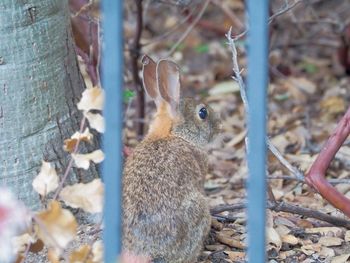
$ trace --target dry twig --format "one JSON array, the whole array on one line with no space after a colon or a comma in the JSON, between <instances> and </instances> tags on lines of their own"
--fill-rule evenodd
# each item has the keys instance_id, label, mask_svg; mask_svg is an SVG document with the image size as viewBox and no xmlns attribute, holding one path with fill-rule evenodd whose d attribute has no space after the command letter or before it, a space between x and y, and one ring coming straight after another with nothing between
<instances>
[{"instance_id":1,"label":"dry twig","mask_svg":"<svg viewBox=\"0 0 350 263\"><path fill-rule=\"evenodd\" d=\"M152 39L145 43L141 43L141 46L146 46L154 44L159 42L163 40L174 33L175 32L191 18L195 10L193 10L187 14L181 21L177 23L172 27L168 29L162 34Z\"/></svg>"},{"instance_id":2,"label":"dry twig","mask_svg":"<svg viewBox=\"0 0 350 263\"><path fill-rule=\"evenodd\" d=\"M243 30L244 26L244 22L243 24L236 15L230 8L231 7L227 6L226 2L217 0L211 0L212 3L222 10L225 15L231 20L233 24L232 25L234 28L238 28L239 31Z\"/></svg>"},{"instance_id":3,"label":"dry twig","mask_svg":"<svg viewBox=\"0 0 350 263\"><path fill-rule=\"evenodd\" d=\"M192 23L186 30L178 40L172 47L165 57L168 57L172 55L177 48L184 40L189 34L190 33L201 18L210 2L210 0L206 0L206 1L203 5L200 11Z\"/></svg>"},{"instance_id":4,"label":"dry twig","mask_svg":"<svg viewBox=\"0 0 350 263\"><path fill-rule=\"evenodd\" d=\"M303 215L316 218L334 224L340 224L338 219L322 213L304 208L293 206L289 204L275 202L273 205L269 204L270 209L277 211L283 211L295 213L303 213ZM236 80L240 88L241 96L245 110L246 114L249 114L249 107L246 92L245 86L242 78L237 59L237 52L234 41L231 35L231 31L230 29L226 36L229 42L232 54L233 70L235 75L232 79ZM304 181L304 177L302 173L295 167L290 164L277 149L271 142L267 136L266 139L266 143L269 149L272 153L281 163L285 167L289 170L296 180L300 181ZM323 186L325 181L324 177L321 181L321 176L318 176L316 179L308 177L309 181L307 183L312 186L316 185L319 187ZM340 223L344 226L348 227L350 226L350 222L345 220ZM320 192L320 190L322 194L324 189L316 189ZM328 187L327 190L334 189L333 187ZM343 212L345 208L342 206L343 207L340 208ZM313 180L317 181L312 183L309 182ZM314 174L319 174L318 170ZM248 144L246 138L246 145Z\"/></svg>"},{"instance_id":5,"label":"dry twig","mask_svg":"<svg viewBox=\"0 0 350 263\"><path fill-rule=\"evenodd\" d=\"M57 200L58 197L69 174L73 166L74 160L75 159L71 158L68 164L64 174L56 191L54 195L52 200ZM86 117L84 116L80 124L79 132L82 133L85 127ZM76 154L78 151L79 145L81 140L82 139L78 138L74 148L74 150L72 154Z\"/></svg>"},{"instance_id":6,"label":"dry twig","mask_svg":"<svg viewBox=\"0 0 350 263\"><path fill-rule=\"evenodd\" d=\"M231 77L239 84L241 98L244 106L246 116L248 116L249 112L249 108L245 84L241 76L241 71L238 64L237 55L237 50L235 45L235 41L232 37L231 32L231 28L226 35L226 36L229 42L229 47L230 45L232 55L233 71L235 76ZM302 177L303 179L303 174L296 168L291 165L271 142L269 138L267 136L266 138L266 142L269 149L274 155L297 179L301 180Z\"/></svg>"},{"instance_id":7,"label":"dry twig","mask_svg":"<svg viewBox=\"0 0 350 263\"><path fill-rule=\"evenodd\" d=\"M277 202L275 203L269 202L267 206L270 209L277 212L286 212L320 220L331 224L340 227L344 227L350 230L350 221L340 218L336 217L317 211L297 206L283 202ZM243 204L235 204L233 205L222 205L211 209L211 214L216 215L220 213L228 211L229 212L233 212L239 210L245 209L247 205Z\"/></svg>"},{"instance_id":8,"label":"dry twig","mask_svg":"<svg viewBox=\"0 0 350 263\"><path fill-rule=\"evenodd\" d=\"M303 1L305 0L298 0L296 1L295 1L291 4L287 1L286 5L280 10L278 11L269 18L268 21L269 25L276 17L280 16L289 11L299 4Z\"/></svg>"},{"instance_id":9,"label":"dry twig","mask_svg":"<svg viewBox=\"0 0 350 263\"><path fill-rule=\"evenodd\" d=\"M301 183L305 183L306 184L304 177L300 178L294 177L296 176L282 175L277 175L273 176L268 176L268 179L271 180L283 179L284 180L292 180L297 181ZM328 182L333 185L342 184L350 184L350 179L328 179Z\"/></svg>"},{"instance_id":10,"label":"dry twig","mask_svg":"<svg viewBox=\"0 0 350 263\"><path fill-rule=\"evenodd\" d=\"M140 41L142 33L143 27L143 19L142 0L135 0L137 10L136 19L137 20L135 36L133 42L132 47L130 48L132 72L134 83L136 88L137 96L137 119L144 119L145 115L145 96L144 91L142 87L142 83L139 76L138 62L141 51L141 46ZM144 122L137 122L137 135L142 138L144 127Z\"/></svg>"},{"instance_id":11,"label":"dry twig","mask_svg":"<svg viewBox=\"0 0 350 263\"><path fill-rule=\"evenodd\" d=\"M268 22L270 25L276 17L280 16L294 8L296 6L304 0L298 0L293 3L294 4L289 4L288 0L286 4L281 10L280 10L271 16L269 17ZM233 36L231 35L234 40L237 40L245 36L249 29L247 27L243 32L235 36Z\"/></svg>"}]
</instances>

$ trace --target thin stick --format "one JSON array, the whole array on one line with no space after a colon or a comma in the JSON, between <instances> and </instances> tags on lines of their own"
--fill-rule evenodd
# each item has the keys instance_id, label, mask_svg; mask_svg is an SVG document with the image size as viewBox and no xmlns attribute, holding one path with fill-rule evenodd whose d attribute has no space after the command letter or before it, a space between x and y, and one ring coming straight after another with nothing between
<instances>
[{"instance_id":1,"label":"thin stick","mask_svg":"<svg viewBox=\"0 0 350 263\"><path fill-rule=\"evenodd\" d=\"M202 8L198 14L195 18L192 23L182 35L178 40L172 47L165 57L170 57L174 52L177 48L184 40L189 34L190 33L201 18L210 2L210 0L206 0L206 2L204 3Z\"/></svg>"},{"instance_id":2,"label":"thin stick","mask_svg":"<svg viewBox=\"0 0 350 263\"><path fill-rule=\"evenodd\" d=\"M231 50L232 55L233 71L235 76L231 77L239 84L241 98L244 106L245 111L245 115L248 116L249 114L249 108L245 84L241 76L241 70L240 70L237 58L237 50L235 45L235 41L232 37L231 32L231 27L230 29L226 35L227 40L228 39ZM266 141L268 148L272 153L282 164L284 166L299 180L303 180L303 174L296 168L291 165L283 156L274 145L273 145L268 137L266 137ZM246 145L250 143L247 143L246 141Z\"/></svg>"},{"instance_id":3,"label":"thin stick","mask_svg":"<svg viewBox=\"0 0 350 263\"><path fill-rule=\"evenodd\" d=\"M274 14L268 19L268 23L270 24L276 17L280 16L285 13L291 10L292 9L304 0L299 0L290 5L287 1L285 7L283 8L279 11ZM237 40L245 36L249 29L247 27L243 32L238 35L234 36L233 35L234 40Z\"/></svg>"},{"instance_id":4,"label":"thin stick","mask_svg":"<svg viewBox=\"0 0 350 263\"><path fill-rule=\"evenodd\" d=\"M320 220L331 224L340 227L344 227L350 230L350 221L340 218L336 217L314 210L302 207L296 206L288 203L282 202L278 202L274 203L268 202L268 208L274 211L279 212L286 212ZM245 209L246 205L242 203L240 204L228 205L224 205L212 208L210 211L212 215L216 215L220 213L228 211L229 212L233 212L239 210Z\"/></svg>"},{"instance_id":5,"label":"thin stick","mask_svg":"<svg viewBox=\"0 0 350 263\"><path fill-rule=\"evenodd\" d=\"M97 80L100 87L102 86L101 82L100 73L100 69L101 55L101 51L100 34L100 24L101 23L97 22L97 48L98 46L97 55L97 61L96 68Z\"/></svg>"},{"instance_id":6,"label":"thin stick","mask_svg":"<svg viewBox=\"0 0 350 263\"><path fill-rule=\"evenodd\" d=\"M20 263L24 263L26 259L29 254L30 248L32 244L30 241L29 244L27 244L26 248L23 254L23 256L20 262Z\"/></svg>"},{"instance_id":7,"label":"thin stick","mask_svg":"<svg viewBox=\"0 0 350 263\"><path fill-rule=\"evenodd\" d=\"M346 215L350 216L349 200L341 194L327 182L324 175L330 161L334 156L336 152L348 135L350 130L348 124L348 120L347 116L350 116L350 107L338 126L337 129L334 133L335 135L329 139L328 143L325 149L332 153L332 156L322 151L313 165L308 175L305 180L308 184L318 190L319 193L334 206L343 211ZM249 114L249 104L248 106L245 87L241 77L237 60L237 53L234 41L231 36L231 29L226 36L230 45L232 54L233 68L235 75L234 79L237 81L240 87L242 100L245 108L246 114ZM267 136L266 138L266 143L269 149L281 163L285 167L299 180L304 180L304 175L296 168L288 162L271 142ZM247 140L246 141L246 146L249 146ZM337 143L332 144L333 140Z\"/></svg>"},{"instance_id":8,"label":"thin stick","mask_svg":"<svg viewBox=\"0 0 350 263\"><path fill-rule=\"evenodd\" d=\"M298 178L293 176L285 175L278 175L274 176L268 176L268 179L271 180L283 179L284 180L292 180L300 182L306 184L306 183L304 178ZM333 185L340 184L350 184L350 179L328 179L328 182Z\"/></svg>"},{"instance_id":9,"label":"thin stick","mask_svg":"<svg viewBox=\"0 0 350 263\"><path fill-rule=\"evenodd\" d=\"M76 17L80 16L82 12L86 11L89 7L90 8L93 3L93 1L89 1L89 2L85 4L74 14L72 14L73 19L75 17Z\"/></svg>"},{"instance_id":10,"label":"thin stick","mask_svg":"<svg viewBox=\"0 0 350 263\"><path fill-rule=\"evenodd\" d=\"M143 28L143 13L142 0L135 0L137 10L136 19L136 30L133 42L131 48L131 58L132 74L137 94L137 116L140 120L145 118L145 96L144 92L139 75L138 61L140 54L141 46L140 42ZM144 124L141 122L137 122L137 134L140 138L143 136Z\"/></svg>"},{"instance_id":11,"label":"thin stick","mask_svg":"<svg viewBox=\"0 0 350 263\"><path fill-rule=\"evenodd\" d=\"M161 41L171 35L175 32L192 17L194 10L191 10L188 15L179 22L170 28L166 30L166 32L152 39L145 43L141 43L141 45L142 47L157 43Z\"/></svg>"},{"instance_id":12,"label":"thin stick","mask_svg":"<svg viewBox=\"0 0 350 263\"><path fill-rule=\"evenodd\" d=\"M272 210L278 212L286 212L294 214L298 214L304 216L317 219L319 220L324 221L336 226L343 227L350 229L350 221L340 218L329 215L318 211L305 208L282 202L278 202L277 204L268 204L268 207Z\"/></svg>"},{"instance_id":13,"label":"thin stick","mask_svg":"<svg viewBox=\"0 0 350 263\"><path fill-rule=\"evenodd\" d=\"M268 21L269 25L276 17L280 16L285 13L289 11L299 4L303 1L305 0L299 0L297 1L296 1L292 4L290 4L287 2L284 8L283 8L271 16Z\"/></svg>"},{"instance_id":14,"label":"thin stick","mask_svg":"<svg viewBox=\"0 0 350 263\"><path fill-rule=\"evenodd\" d=\"M226 3L222 1L216 0L211 0L212 3L222 10L225 15L229 18L230 18L233 24L233 28L234 27L238 28L239 31L243 29L244 28L244 24L240 21L236 15Z\"/></svg>"},{"instance_id":15,"label":"thin stick","mask_svg":"<svg viewBox=\"0 0 350 263\"><path fill-rule=\"evenodd\" d=\"M235 76L231 77L239 84L241 98L244 106L246 116L248 116L249 112L249 106L247 97L245 84L241 76L241 72L244 71L240 69L237 58L238 56L234 38L232 38L232 29L231 27L226 35L227 40L228 39L231 50L232 55L233 71Z\"/></svg>"},{"instance_id":16,"label":"thin stick","mask_svg":"<svg viewBox=\"0 0 350 263\"><path fill-rule=\"evenodd\" d=\"M59 193L60 193L67 178L69 173L73 166L74 159L72 158L71 158L66 169L64 174L56 191L53 197L53 200L57 200ZM79 132L82 133L85 126L86 118L85 116L84 116L81 122ZM77 153L80 142L80 138L78 138L73 152L72 154L76 154Z\"/></svg>"},{"instance_id":17,"label":"thin stick","mask_svg":"<svg viewBox=\"0 0 350 263\"><path fill-rule=\"evenodd\" d=\"M279 151L272 143L269 138L266 138L266 141L268 148L275 157L279 160L282 165L286 168L299 180L304 180L304 176L302 172L288 162Z\"/></svg>"},{"instance_id":18,"label":"thin stick","mask_svg":"<svg viewBox=\"0 0 350 263\"><path fill-rule=\"evenodd\" d=\"M242 203L238 204L230 205L222 205L215 207L211 209L210 210L211 214L214 215L227 211L229 212L233 212L239 210L245 209L246 207L246 205Z\"/></svg>"},{"instance_id":19,"label":"thin stick","mask_svg":"<svg viewBox=\"0 0 350 263\"><path fill-rule=\"evenodd\" d=\"M64 248L60 246L55 237L50 234L46 226L42 221L40 218L33 214L32 213L32 218L34 221L41 229L45 234L45 235L49 237L54 244L54 246L62 251L64 250Z\"/></svg>"}]
</instances>

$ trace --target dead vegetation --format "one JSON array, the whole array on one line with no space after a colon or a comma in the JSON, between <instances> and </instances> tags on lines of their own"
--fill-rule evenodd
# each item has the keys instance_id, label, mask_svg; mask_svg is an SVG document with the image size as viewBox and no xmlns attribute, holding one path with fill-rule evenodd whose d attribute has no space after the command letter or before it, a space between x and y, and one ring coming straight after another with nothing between
<instances>
[{"instance_id":1,"label":"dead vegetation","mask_svg":"<svg viewBox=\"0 0 350 263\"><path fill-rule=\"evenodd\" d=\"M280 155L270 152L268 163L268 177L270 188L267 219L268 257L271 262L346 262L349 257L349 219L312 190L304 181L304 177L324 143L347 108L349 99L349 81L338 55L342 35L347 24L347 14L350 10L350 5L343 1L277 1L272 1L270 24L270 83L268 89L268 131L271 148L279 151ZM246 133L245 124L245 109L240 96L240 85L231 79L232 69L231 51L224 34L231 28L238 53L238 62L243 80L246 73L244 11L243 1L214 1L192 4L184 6L154 1L143 1L144 18L140 52L150 54L159 58L169 55L184 68L182 82L184 93L206 99L221 115L224 121L224 133L209 146L211 167L207 177L205 188L208 195L213 217L212 231L202 256L202 262L238 262L244 260L244 245L246 237L245 192L244 188L247 174L244 141ZM349 198L349 147L346 141L329 168L327 177L337 190ZM136 105L131 101L126 113L126 145L133 147L137 142L137 134L134 128L136 123L143 120L136 115ZM131 1L126 7L125 34L132 39L135 26L131 17L136 15ZM126 63L126 88L134 89L134 81ZM152 104L147 104L145 120L146 125L152 113ZM133 57L126 53L127 61ZM126 37L126 49L130 46Z\"/></svg>"},{"instance_id":2,"label":"dead vegetation","mask_svg":"<svg viewBox=\"0 0 350 263\"><path fill-rule=\"evenodd\" d=\"M347 1L297 0L271 0L269 71L268 103L269 115L267 119L269 152L267 177L269 185L267 221L267 254L269 262L346 262L350 260L350 220L311 189L305 182L304 177L324 143L347 108L349 99L349 78L346 74L348 53L347 28L350 5ZM208 146L210 157L210 169L206 177L205 187L213 218L212 229L200 258L201 262L241 262L245 261L246 221L245 206L247 169L244 141L247 132L245 122L246 107L241 99L246 73L246 58L245 37L248 29L244 25L245 6L242 0L173 1L166 0L125 1L124 24L125 52L124 91L125 109L124 151L127 155L143 136L155 107L143 94L139 75L141 54L149 54L156 59L171 56L182 68L182 92L188 96L204 98L222 116L224 132ZM70 213L56 201L52 201L44 211L32 217L37 227L44 229L45 233L35 230L39 237L38 241L27 236L22 239L19 261L45 262L47 254L50 262L58 262L59 257L54 249L43 249L43 241L47 247L58 248L47 236L61 237L51 226L60 223L70 234L58 247L67 245L77 235L72 246L61 255L61 260L70 261L101 262L102 245L99 240L101 229L100 221L88 224L85 219L75 222ZM84 25L83 30L74 32L85 80L90 88L99 84L99 38L93 37L99 30L98 20L100 16L98 9L92 2L71 0L72 4L73 27ZM53 178L49 184L39 177L33 185L44 198L50 190L55 191L53 199L59 198L67 205L93 213L101 211L102 186L98 180L89 185L62 186L65 180L57 181L56 175L48 164L44 162L42 171ZM104 156L98 151L82 157L78 152L79 143L90 140L88 131L83 133L85 122L89 122L91 127L103 132L101 117L90 110L101 110L101 103L91 109L92 101L83 101L79 108L85 113L80 133L65 141L65 150L73 155L68 170L74 165L84 168L91 162L101 162ZM328 169L327 179L340 192L350 199L350 146L347 140ZM93 191L88 201L99 199L97 203L89 203L79 191L80 188ZM225 37L231 26L237 55L232 57L233 44ZM94 98L96 94L89 94L84 99ZM49 220L53 213L55 220ZM79 15L84 18L79 22Z\"/></svg>"}]
</instances>

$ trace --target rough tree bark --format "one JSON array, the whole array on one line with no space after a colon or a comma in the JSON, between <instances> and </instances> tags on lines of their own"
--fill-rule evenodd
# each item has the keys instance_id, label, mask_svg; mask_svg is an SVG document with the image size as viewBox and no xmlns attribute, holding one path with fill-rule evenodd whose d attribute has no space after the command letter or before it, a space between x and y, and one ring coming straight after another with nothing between
<instances>
[{"instance_id":1,"label":"rough tree bark","mask_svg":"<svg viewBox=\"0 0 350 263\"><path fill-rule=\"evenodd\" d=\"M0 185L7 185L28 206L34 209L40 206L38 195L33 192L31 184L40 169L42 159L54 163L58 172L61 176L67 164L67 158L62 148L63 140L78 130L81 115L76 108L76 104L83 90L84 86L78 67L72 39L67 0L0 0ZM92 167L89 171L82 174L77 170L73 171L72 181L82 180L86 181L97 175L96 168Z\"/></svg>"}]
</instances>

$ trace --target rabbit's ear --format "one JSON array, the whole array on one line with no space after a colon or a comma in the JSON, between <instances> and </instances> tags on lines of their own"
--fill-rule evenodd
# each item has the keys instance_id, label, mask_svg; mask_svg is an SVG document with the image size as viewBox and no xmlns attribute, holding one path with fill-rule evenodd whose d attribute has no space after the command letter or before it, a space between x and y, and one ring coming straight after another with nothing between
<instances>
[{"instance_id":1,"label":"rabbit's ear","mask_svg":"<svg viewBox=\"0 0 350 263\"><path fill-rule=\"evenodd\" d=\"M170 60L164 59L158 62L156 69L157 83L159 91L161 96L170 106L172 115L175 117L180 98L180 74L178 65L174 62Z\"/></svg>"},{"instance_id":2,"label":"rabbit's ear","mask_svg":"<svg viewBox=\"0 0 350 263\"><path fill-rule=\"evenodd\" d=\"M149 96L153 99L156 104L157 108L159 107L161 100L157 85L156 72L156 64L149 56L145 55L144 55L141 60L142 64L143 64L142 73L143 85L145 90Z\"/></svg>"}]
</instances>

